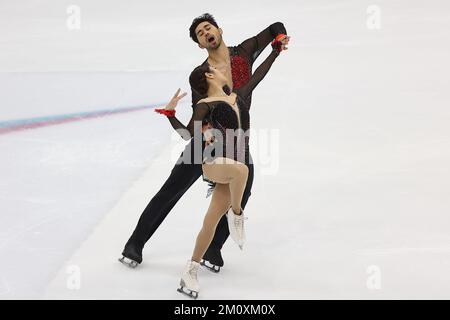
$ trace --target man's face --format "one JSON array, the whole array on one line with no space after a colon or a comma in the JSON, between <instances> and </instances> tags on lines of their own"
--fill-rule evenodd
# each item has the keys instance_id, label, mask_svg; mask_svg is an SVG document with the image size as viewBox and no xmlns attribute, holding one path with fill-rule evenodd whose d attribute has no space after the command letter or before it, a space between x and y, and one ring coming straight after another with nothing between
<instances>
[{"instance_id":1,"label":"man's face","mask_svg":"<svg viewBox=\"0 0 450 320\"><path fill-rule=\"evenodd\" d=\"M200 48L213 49L217 49L220 45L222 41L222 30L216 27L207 21L203 21L205 22L200 23L195 30L199 45Z\"/></svg>"}]
</instances>

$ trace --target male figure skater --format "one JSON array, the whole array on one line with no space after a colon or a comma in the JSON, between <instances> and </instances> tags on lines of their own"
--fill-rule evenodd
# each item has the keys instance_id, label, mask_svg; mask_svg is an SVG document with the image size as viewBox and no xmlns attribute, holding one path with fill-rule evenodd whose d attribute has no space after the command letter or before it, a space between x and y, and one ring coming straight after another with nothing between
<instances>
[{"instance_id":1,"label":"male figure skater","mask_svg":"<svg viewBox=\"0 0 450 320\"><path fill-rule=\"evenodd\" d=\"M276 40L281 41L283 45L282 49L286 49L289 41L284 25L280 22L274 23L255 36L248 39L237 46L227 47L222 38L223 31L219 27L213 16L207 13L194 19L189 29L191 39L197 43L199 48L208 50L208 58L202 64L219 68L228 78L227 88L230 93L247 83L251 76L253 63L268 44ZM194 146L193 139L188 143L165 183L144 210L133 233L124 247L120 261L133 268L142 262L142 251L144 246L177 202L190 187L202 174L202 167L201 162L196 162L194 158L202 158L194 155ZM216 228L215 236L203 258L202 264L212 271L219 272L224 263L220 252L229 235L228 223L224 215ZM247 182L242 200L242 208L244 209L250 195L253 181L254 171L251 159L248 164L249 172ZM191 88L192 94L192 107L194 108L198 101L203 98L196 91ZM251 94L248 99L251 104Z\"/></svg>"}]
</instances>

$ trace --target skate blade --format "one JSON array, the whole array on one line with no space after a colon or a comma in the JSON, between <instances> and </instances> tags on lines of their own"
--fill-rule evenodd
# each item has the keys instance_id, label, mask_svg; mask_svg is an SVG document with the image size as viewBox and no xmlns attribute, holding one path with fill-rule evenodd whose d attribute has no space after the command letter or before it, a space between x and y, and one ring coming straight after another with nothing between
<instances>
[{"instance_id":1,"label":"skate blade","mask_svg":"<svg viewBox=\"0 0 450 320\"><path fill-rule=\"evenodd\" d=\"M215 273L219 273L221 268L222 267L212 264L211 265L208 261L202 260L201 260L200 264L205 267L210 271Z\"/></svg>"},{"instance_id":2,"label":"skate blade","mask_svg":"<svg viewBox=\"0 0 450 320\"><path fill-rule=\"evenodd\" d=\"M123 257L118 259L119 261L120 262L125 265L129 267L130 268L135 269L138 265L138 263L136 261L129 259L125 257Z\"/></svg>"},{"instance_id":3,"label":"skate blade","mask_svg":"<svg viewBox=\"0 0 450 320\"><path fill-rule=\"evenodd\" d=\"M198 292L190 290L182 286L181 287L177 289L177 291L191 298L196 299L198 298Z\"/></svg>"}]
</instances>

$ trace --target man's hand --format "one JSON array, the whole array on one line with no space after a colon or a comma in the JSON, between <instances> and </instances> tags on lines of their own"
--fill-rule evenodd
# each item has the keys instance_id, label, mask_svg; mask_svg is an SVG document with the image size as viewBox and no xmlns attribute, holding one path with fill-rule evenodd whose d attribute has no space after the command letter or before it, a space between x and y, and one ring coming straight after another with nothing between
<instances>
[{"instance_id":1,"label":"man's hand","mask_svg":"<svg viewBox=\"0 0 450 320\"><path fill-rule=\"evenodd\" d=\"M279 52L281 52L288 49L287 46L289 42L290 38L289 36L283 34L279 34L272 42L272 48L275 49Z\"/></svg>"},{"instance_id":2,"label":"man's hand","mask_svg":"<svg viewBox=\"0 0 450 320\"><path fill-rule=\"evenodd\" d=\"M287 45L289 44L290 37L286 35L284 37L279 40L282 44L282 48L283 50L287 50L288 49Z\"/></svg>"},{"instance_id":3,"label":"man's hand","mask_svg":"<svg viewBox=\"0 0 450 320\"><path fill-rule=\"evenodd\" d=\"M165 110L175 110L176 107L179 100L181 100L183 97L187 95L187 93L185 92L180 95L179 94L181 90L180 88L179 88L174 95L168 104L166 105Z\"/></svg>"}]
</instances>

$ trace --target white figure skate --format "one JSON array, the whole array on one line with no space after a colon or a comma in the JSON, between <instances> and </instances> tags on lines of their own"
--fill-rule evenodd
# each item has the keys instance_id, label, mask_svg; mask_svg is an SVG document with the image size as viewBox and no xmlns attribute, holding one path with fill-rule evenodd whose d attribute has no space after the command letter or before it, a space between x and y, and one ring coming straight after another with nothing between
<instances>
[{"instance_id":1,"label":"white figure skate","mask_svg":"<svg viewBox=\"0 0 450 320\"><path fill-rule=\"evenodd\" d=\"M240 215L235 214L232 208L230 208L227 214L227 218L230 234L233 240L237 243L241 250L243 250L243 246L245 242L245 235L244 222L247 218L244 217L244 213L242 209Z\"/></svg>"},{"instance_id":2,"label":"white figure skate","mask_svg":"<svg viewBox=\"0 0 450 320\"><path fill-rule=\"evenodd\" d=\"M198 299L199 288L200 290L199 283L197 277L198 270L200 266L200 264L194 261L189 260L183 272L180 282L180 288L177 289L177 291L186 295L194 299Z\"/></svg>"}]
</instances>

